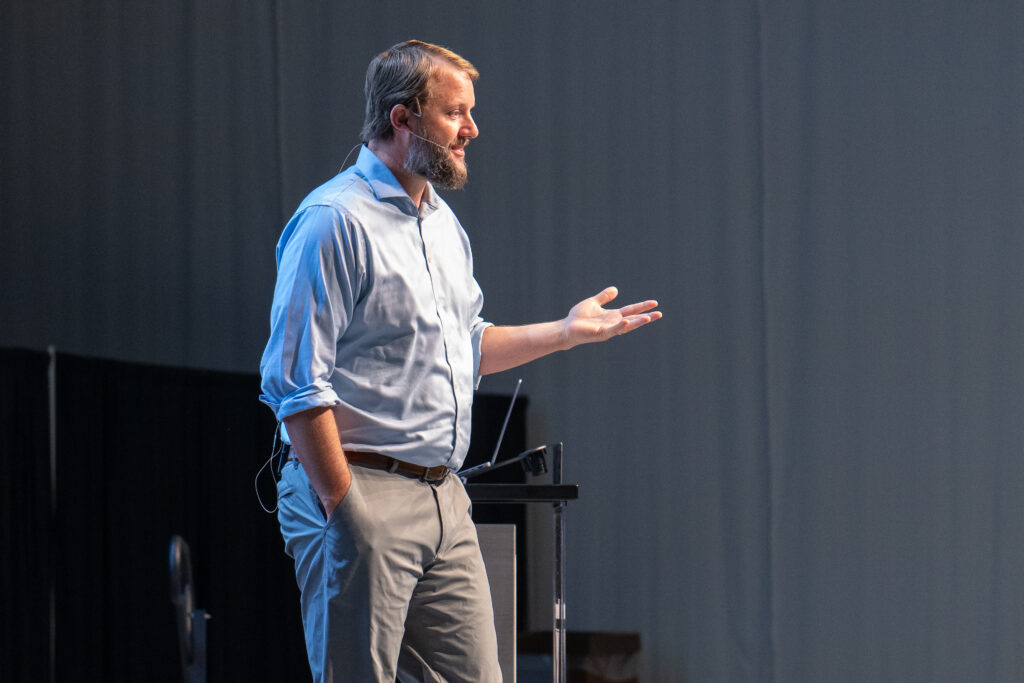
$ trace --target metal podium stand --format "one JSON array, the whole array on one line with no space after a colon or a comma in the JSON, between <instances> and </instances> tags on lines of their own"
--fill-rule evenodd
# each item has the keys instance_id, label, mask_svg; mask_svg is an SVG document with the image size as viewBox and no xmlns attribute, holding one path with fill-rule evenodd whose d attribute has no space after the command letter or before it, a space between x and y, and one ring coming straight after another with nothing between
<instances>
[{"instance_id":1,"label":"metal podium stand","mask_svg":"<svg viewBox=\"0 0 1024 683\"><path fill-rule=\"evenodd\" d=\"M553 529L554 533L553 554L553 599L554 607L553 632L553 682L566 683L567 679L565 596L565 524L564 513L568 501L579 499L579 485L562 483L562 457L563 445L559 443L544 447L552 449L552 485L488 483L466 483L465 487L470 498L475 503L551 503L553 507Z\"/></svg>"}]
</instances>

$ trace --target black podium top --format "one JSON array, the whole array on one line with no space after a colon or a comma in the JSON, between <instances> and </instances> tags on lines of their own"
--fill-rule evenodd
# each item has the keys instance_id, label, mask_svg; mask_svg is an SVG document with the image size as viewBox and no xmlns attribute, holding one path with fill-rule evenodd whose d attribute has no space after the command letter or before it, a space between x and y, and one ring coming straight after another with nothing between
<instances>
[{"instance_id":1,"label":"black podium top","mask_svg":"<svg viewBox=\"0 0 1024 683\"><path fill-rule=\"evenodd\" d=\"M545 485L498 483L467 483L465 487L470 498L475 503L535 503L539 502L556 503L579 499L579 484Z\"/></svg>"}]
</instances>

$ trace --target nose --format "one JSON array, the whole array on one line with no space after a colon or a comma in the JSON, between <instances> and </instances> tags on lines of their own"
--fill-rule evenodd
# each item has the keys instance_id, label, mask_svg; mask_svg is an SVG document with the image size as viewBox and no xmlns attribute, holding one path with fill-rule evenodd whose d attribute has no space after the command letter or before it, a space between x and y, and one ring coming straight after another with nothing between
<instances>
[{"instance_id":1,"label":"nose","mask_svg":"<svg viewBox=\"0 0 1024 683\"><path fill-rule=\"evenodd\" d=\"M467 114L466 118L468 123L464 127L462 136L471 139L476 138L479 134L479 130L471 115Z\"/></svg>"}]
</instances>

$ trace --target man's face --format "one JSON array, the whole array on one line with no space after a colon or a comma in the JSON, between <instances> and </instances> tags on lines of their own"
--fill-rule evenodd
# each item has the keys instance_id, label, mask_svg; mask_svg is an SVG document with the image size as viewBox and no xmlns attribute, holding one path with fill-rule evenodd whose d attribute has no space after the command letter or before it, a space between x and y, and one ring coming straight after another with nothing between
<instances>
[{"instance_id":1,"label":"man's face","mask_svg":"<svg viewBox=\"0 0 1024 683\"><path fill-rule=\"evenodd\" d=\"M471 116L471 111L475 105L475 99L472 81L468 75L454 68L446 67L436 71L428 88L429 95L420 107L421 116L410 118L410 126L414 133L432 142L412 137L404 166L406 170L424 177L436 187L443 189L461 189L466 183L468 173L465 158L465 147L479 132Z\"/></svg>"}]
</instances>

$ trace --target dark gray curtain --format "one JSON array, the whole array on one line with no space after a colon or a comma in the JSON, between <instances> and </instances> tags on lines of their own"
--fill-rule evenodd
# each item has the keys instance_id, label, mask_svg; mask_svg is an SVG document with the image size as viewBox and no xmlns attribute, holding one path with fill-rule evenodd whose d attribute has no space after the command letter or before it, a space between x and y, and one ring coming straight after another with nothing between
<instances>
[{"instance_id":1,"label":"dark gray curtain","mask_svg":"<svg viewBox=\"0 0 1024 683\"><path fill-rule=\"evenodd\" d=\"M636 631L642 634L645 681L1012 680L1023 678L1024 528L1024 322L1024 122L1024 11L1018 3L902 0L859 3L751 0L544 3L529 0L513 4L388 2L362 6L325 3L7 3L0 7L0 230L0 344L247 372L255 370L266 334L276 235L303 194L335 172L358 139L364 66L375 52L410 36L449 45L478 65L478 140L470 145L471 183L448 198L470 233L489 318L513 324L562 316L570 304L614 282L627 300L659 297L667 318L636 335L543 360L521 371L531 400L531 441L565 441L568 480L580 482L583 497L569 508L569 625L574 630ZM487 391L508 392L514 373L484 380ZM544 597L530 617L543 627Z\"/></svg>"},{"instance_id":2,"label":"dark gray curtain","mask_svg":"<svg viewBox=\"0 0 1024 683\"><path fill-rule=\"evenodd\" d=\"M61 348L120 358L252 371L258 364L258 339L266 330L264 300L272 293L273 241L281 215L279 150L277 142L275 9L266 3L37 3L14 0L0 9L3 61L2 145L0 213L6 244L1 251L3 343L38 347L46 339Z\"/></svg>"},{"instance_id":3,"label":"dark gray curtain","mask_svg":"<svg viewBox=\"0 0 1024 683\"><path fill-rule=\"evenodd\" d=\"M870 10L840 3L801 3L769 8L764 17L765 254L772 504L772 579L775 675L779 680L1019 680L1024 676L1023 617L1024 509L1024 353L1024 230L1024 89L1024 8L1018 3L897 3L872 3Z\"/></svg>"}]
</instances>

